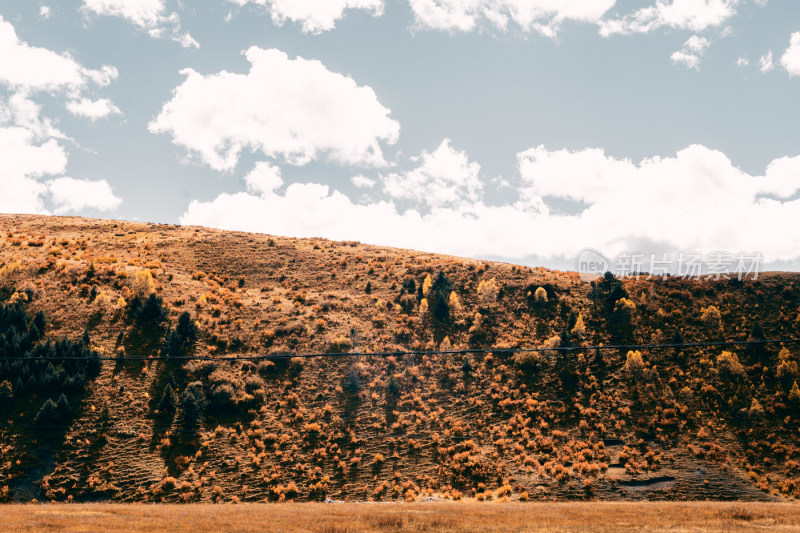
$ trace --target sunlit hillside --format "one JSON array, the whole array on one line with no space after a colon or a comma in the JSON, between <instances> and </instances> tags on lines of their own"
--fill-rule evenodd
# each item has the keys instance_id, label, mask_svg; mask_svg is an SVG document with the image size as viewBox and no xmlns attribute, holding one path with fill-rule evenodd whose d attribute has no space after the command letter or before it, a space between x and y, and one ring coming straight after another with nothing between
<instances>
[{"instance_id":1,"label":"sunlit hillside","mask_svg":"<svg viewBox=\"0 0 800 533\"><path fill-rule=\"evenodd\" d=\"M598 499L605 500L677 499L780 500L800 497L800 390L797 385L800 344L727 347L555 351L556 347L800 338L800 274L765 273L756 280L602 279L590 286L571 273L319 239L296 239L186 227L83 219L0 215L0 417L0 488L6 500L207 502L222 501L475 499L480 500ZM476 353L223 360L232 357L357 352L463 350L487 348ZM519 348L540 347L549 351L512 353Z\"/></svg>"}]
</instances>

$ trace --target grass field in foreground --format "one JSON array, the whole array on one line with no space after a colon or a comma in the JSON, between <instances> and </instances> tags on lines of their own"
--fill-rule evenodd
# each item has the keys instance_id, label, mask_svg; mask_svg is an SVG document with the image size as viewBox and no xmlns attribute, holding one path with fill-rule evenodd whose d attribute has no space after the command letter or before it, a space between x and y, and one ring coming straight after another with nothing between
<instances>
[{"instance_id":1,"label":"grass field in foreground","mask_svg":"<svg viewBox=\"0 0 800 533\"><path fill-rule=\"evenodd\" d=\"M1 529L8 531L60 531L77 532L144 531L296 531L333 533L383 531L476 531L575 531L590 530L594 533L609 531L750 531L759 529L773 531L800 531L800 505L776 503L664 502L533 503L459 503L376 504L372 503L317 504L307 503L221 505L33 504L4 506Z\"/></svg>"}]
</instances>

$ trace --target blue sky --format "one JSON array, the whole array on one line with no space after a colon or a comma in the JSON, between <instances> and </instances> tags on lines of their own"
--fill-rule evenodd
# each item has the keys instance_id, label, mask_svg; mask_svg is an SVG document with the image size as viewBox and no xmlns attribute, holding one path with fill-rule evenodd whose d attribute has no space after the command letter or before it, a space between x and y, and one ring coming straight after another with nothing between
<instances>
[{"instance_id":1,"label":"blue sky","mask_svg":"<svg viewBox=\"0 0 800 533\"><path fill-rule=\"evenodd\" d=\"M172 223L178 222L285 235L326 237L565 268L584 246L612 255L622 251L760 251L772 268L800 269L800 105L800 4L787 0L573 0L199 0L104 0L0 1L0 211L69 214Z\"/></svg>"}]
</instances>

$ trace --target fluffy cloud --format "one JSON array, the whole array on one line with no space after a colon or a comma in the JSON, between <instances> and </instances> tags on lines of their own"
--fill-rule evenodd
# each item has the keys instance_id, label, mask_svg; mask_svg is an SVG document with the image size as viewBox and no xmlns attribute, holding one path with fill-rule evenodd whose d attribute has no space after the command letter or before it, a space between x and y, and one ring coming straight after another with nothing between
<instances>
[{"instance_id":1,"label":"fluffy cloud","mask_svg":"<svg viewBox=\"0 0 800 533\"><path fill-rule=\"evenodd\" d=\"M476 203L479 199L483 187L479 178L480 164L469 161L466 153L452 148L449 139L444 139L438 148L432 152L424 152L418 157L412 159L418 166L409 172L388 174L383 180L384 189L389 196L395 199L407 199L431 208L466 206Z\"/></svg>"},{"instance_id":2,"label":"fluffy cloud","mask_svg":"<svg viewBox=\"0 0 800 533\"><path fill-rule=\"evenodd\" d=\"M506 30L509 22L513 22L526 32L536 31L548 36L554 36L563 22L569 20L584 22L599 23L606 12L615 5L615 0L576 0L569 2L557 0L409 0L415 19L415 25L421 29L430 29L454 32L459 31L464 32L474 30L484 23L501 30Z\"/></svg>"},{"instance_id":3,"label":"fluffy cloud","mask_svg":"<svg viewBox=\"0 0 800 533\"><path fill-rule=\"evenodd\" d=\"M165 0L83 0L82 10L88 14L107 16L120 17L145 30L155 39L166 35L186 48L200 46L188 33L181 33L178 13L168 13L165 6Z\"/></svg>"},{"instance_id":4,"label":"fluffy cloud","mask_svg":"<svg viewBox=\"0 0 800 533\"><path fill-rule=\"evenodd\" d=\"M664 27L700 32L708 28L721 26L730 18L736 14L736 10L739 0L657 0L656 5L641 8L630 14L620 18L602 21L600 31L602 35L645 33Z\"/></svg>"},{"instance_id":5,"label":"fluffy cloud","mask_svg":"<svg viewBox=\"0 0 800 533\"><path fill-rule=\"evenodd\" d=\"M56 53L50 50L31 46L19 40L13 26L0 18L0 87L9 90L9 94L0 93L0 203L0 211L20 213L47 213L46 204L48 200L56 206L56 212L61 213L89 208L110 209L117 206L120 200L114 196L106 181L89 182L63 177L67 164L67 153L61 142L69 139L42 115L41 106L32 99L38 92L47 92L54 96L67 96L77 114L90 115L99 113L101 108L117 110L109 100L90 101L80 95L93 85L105 86L117 77L117 71L112 67L104 67L98 70L87 69L68 55ZM46 177L56 178L46 182L39 181Z\"/></svg>"},{"instance_id":6,"label":"fluffy cloud","mask_svg":"<svg viewBox=\"0 0 800 533\"><path fill-rule=\"evenodd\" d=\"M115 114L121 114L121 111L108 99L100 99L93 101L87 98L81 98L81 99L68 102L66 107L69 112L77 116L87 118L93 121Z\"/></svg>"},{"instance_id":7,"label":"fluffy cloud","mask_svg":"<svg viewBox=\"0 0 800 533\"><path fill-rule=\"evenodd\" d=\"M800 75L800 31L792 34L789 46L782 56L780 61L782 66L787 70L791 76Z\"/></svg>"},{"instance_id":8,"label":"fluffy cloud","mask_svg":"<svg viewBox=\"0 0 800 533\"><path fill-rule=\"evenodd\" d=\"M638 163L608 156L600 149L550 151L541 145L518 154L520 177L518 198L504 205L489 206L480 199L470 205L436 206L423 215L419 209L400 210L392 197L358 203L325 185L293 183L282 194L275 189L254 193L224 194L209 202L193 201L180 221L184 223L303 237L320 236L335 239L358 239L365 242L471 256L499 256L518 260L529 256L573 258L580 249L591 246L610 254L625 251L762 251L768 260L797 259L800 255L800 234L774 230L796 226L800 199L793 199L800 189L796 176L800 170L800 157L773 160L762 176L752 176L735 167L724 153L694 144L670 157L652 157ZM548 200L555 198L580 205L572 214L560 214L548 208Z\"/></svg>"},{"instance_id":9,"label":"fluffy cloud","mask_svg":"<svg viewBox=\"0 0 800 533\"><path fill-rule=\"evenodd\" d=\"M675 52L671 55L671 59L675 64L679 63L683 64L688 68L699 70L699 65L702 57L707 49L710 45L710 42L707 38L696 35L692 35L684 44L681 50Z\"/></svg>"},{"instance_id":10,"label":"fluffy cloud","mask_svg":"<svg viewBox=\"0 0 800 533\"><path fill-rule=\"evenodd\" d=\"M29 213L47 213L44 202L49 198L55 205L57 214L86 208L111 209L119 205L120 200L113 195L107 181L90 182L61 177L42 183L39 178L50 176L59 176L65 172L67 163L67 153L57 140L64 136L38 115L39 106L19 95L15 95L7 102L0 100L0 154L4 154L0 162L0 212Z\"/></svg>"},{"instance_id":11,"label":"fluffy cloud","mask_svg":"<svg viewBox=\"0 0 800 533\"><path fill-rule=\"evenodd\" d=\"M772 71L774 68L773 55L771 49L769 52L760 58L759 63L759 68L762 73L766 73Z\"/></svg>"},{"instance_id":12,"label":"fluffy cloud","mask_svg":"<svg viewBox=\"0 0 800 533\"><path fill-rule=\"evenodd\" d=\"M197 154L204 163L217 170L228 171L235 167L243 150L259 151L272 158L283 157L293 165L303 165L315 159L323 159L347 165L381 166L385 164L380 142L395 143L399 134L399 124L389 117L390 111L381 105L371 87L360 86L350 77L329 71L319 61L300 58L292 59L277 49L264 50L252 46L245 54L252 67L247 74L222 72L205 76L191 69L182 70L187 79L174 90L172 99L166 103L158 116L150 124L150 132L171 134L173 142Z\"/></svg>"},{"instance_id":13,"label":"fluffy cloud","mask_svg":"<svg viewBox=\"0 0 800 533\"><path fill-rule=\"evenodd\" d=\"M346 9L361 9L369 11L376 16L380 16L383 12L384 5L383 0L227 0L240 6L248 4L254 4L262 6L270 10L273 22L277 25L283 25L287 20L296 23L302 24L302 31L306 33L318 34L333 29L336 22L342 18Z\"/></svg>"},{"instance_id":14,"label":"fluffy cloud","mask_svg":"<svg viewBox=\"0 0 800 533\"><path fill-rule=\"evenodd\" d=\"M265 194L272 193L283 184L280 168L266 162L258 162L254 168L244 179L248 190L256 194Z\"/></svg>"},{"instance_id":15,"label":"fluffy cloud","mask_svg":"<svg viewBox=\"0 0 800 533\"><path fill-rule=\"evenodd\" d=\"M54 213L59 214L80 211L88 208L106 211L114 209L120 205L121 199L114 195L110 186L105 180L93 181L73 179L67 176L48 181L47 185L51 199L55 206Z\"/></svg>"},{"instance_id":16,"label":"fluffy cloud","mask_svg":"<svg viewBox=\"0 0 800 533\"><path fill-rule=\"evenodd\" d=\"M8 127L0 127L0 151L3 155L1 165L3 180L8 178L17 179L59 174L65 171L67 160L67 154L55 139L40 140L30 129L13 126Z\"/></svg>"},{"instance_id":17,"label":"fluffy cloud","mask_svg":"<svg viewBox=\"0 0 800 533\"><path fill-rule=\"evenodd\" d=\"M86 69L67 54L59 54L44 48L30 46L18 38L12 25L0 17L0 83L5 85L16 91L56 91L65 90L75 94L90 82L100 85L106 85L118 76L115 68L106 66L98 70Z\"/></svg>"},{"instance_id":18,"label":"fluffy cloud","mask_svg":"<svg viewBox=\"0 0 800 533\"><path fill-rule=\"evenodd\" d=\"M375 187L376 181L363 175L356 175L351 178L351 183L355 186L359 188L370 188Z\"/></svg>"}]
</instances>

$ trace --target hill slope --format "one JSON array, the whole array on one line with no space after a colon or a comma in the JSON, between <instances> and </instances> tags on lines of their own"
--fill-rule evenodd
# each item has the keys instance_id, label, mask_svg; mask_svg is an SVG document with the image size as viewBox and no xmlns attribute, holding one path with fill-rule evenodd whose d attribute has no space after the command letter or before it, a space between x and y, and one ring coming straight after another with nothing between
<instances>
[{"instance_id":1,"label":"hill slope","mask_svg":"<svg viewBox=\"0 0 800 533\"><path fill-rule=\"evenodd\" d=\"M0 300L8 313L26 312L30 320L0 329L0 488L5 499L176 501L475 498L480 499L782 499L800 496L798 345L731 349L575 352L517 356L502 350L515 347L799 337L800 275L769 273L745 282L684 279L606 280L592 287L572 273L317 239L293 239L198 228L83 219L0 215ZM435 349L492 348L492 354L349 357L233 362L219 358L238 355ZM105 357L202 356L201 360L103 360L95 372L66 349ZM56 403L63 392L65 400L40 417L47 398ZM59 351L45 340L66 339Z\"/></svg>"}]
</instances>

